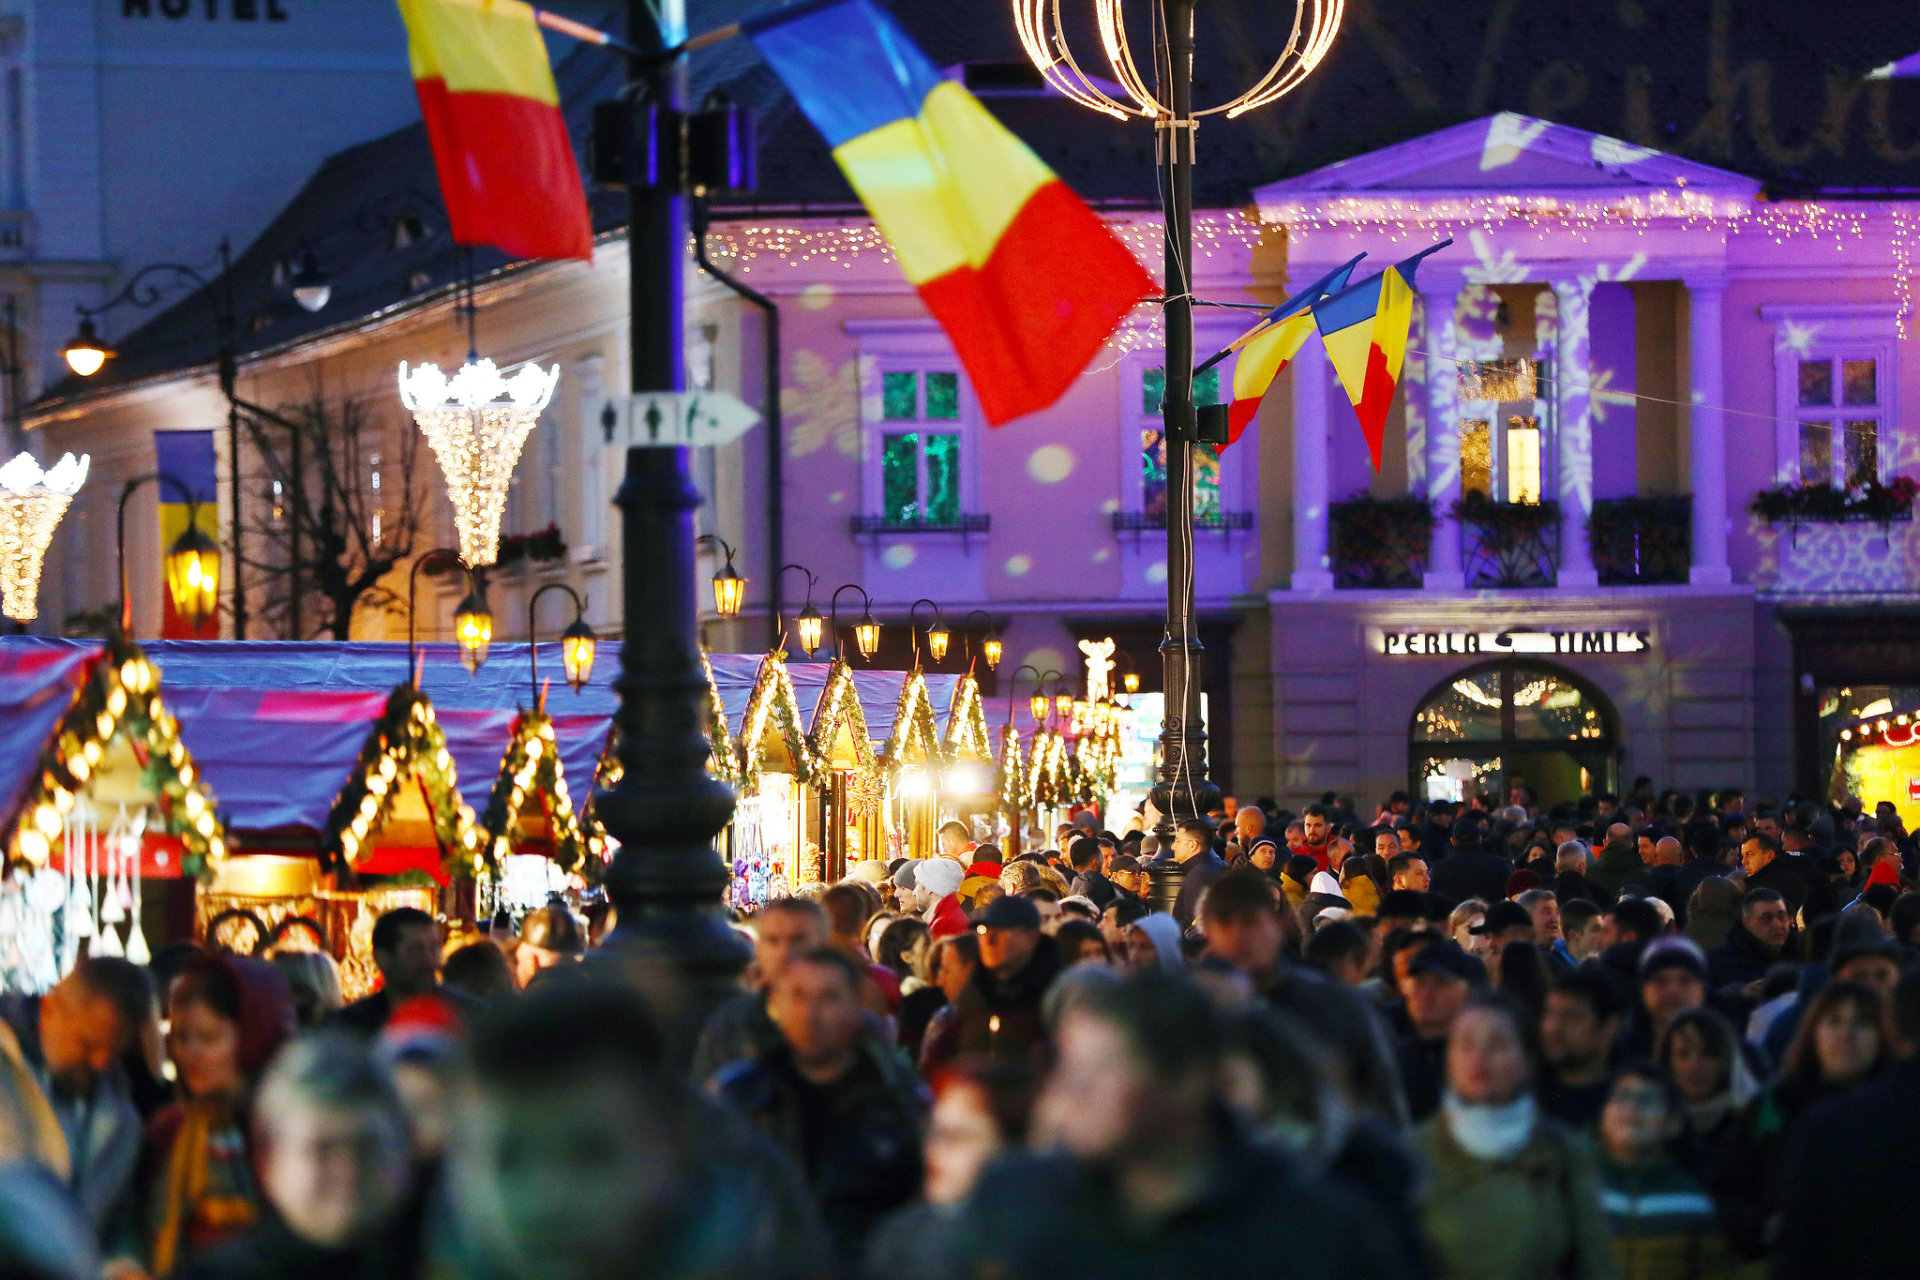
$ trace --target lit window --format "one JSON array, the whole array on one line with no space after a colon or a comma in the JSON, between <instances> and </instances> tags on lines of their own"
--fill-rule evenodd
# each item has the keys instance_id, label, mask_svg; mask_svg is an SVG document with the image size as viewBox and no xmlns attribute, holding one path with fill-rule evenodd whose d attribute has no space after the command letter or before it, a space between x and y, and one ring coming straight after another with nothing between
<instances>
[{"instance_id":1,"label":"lit window","mask_svg":"<svg viewBox=\"0 0 1920 1280\"><path fill-rule=\"evenodd\" d=\"M1537 418L1514 416L1509 418L1506 433L1506 501L1513 503L1539 503L1542 491L1541 460L1541 433Z\"/></svg>"},{"instance_id":2,"label":"lit window","mask_svg":"<svg viewBox=\"0 0 1920 1280\"><path fill-rule=\"evenodd\" d=\"M958 428L961 415L958 374L952 371L892 371L881 374L881 515L890 525L957 525L963 513L961 489L962 437ZM937 430L937 424L950 424L953 429Z\"/></svg>"},{"instance_id":3,"label":"lit window","mask_svg":"<svg viewBox=\"0 0 1920 1280\"><path fill-rule=\"evenodd\" d=\"M1142 376L1138 433L1141 444L1143 513L1151 518L1164 519L1167 513L1166 455L1162 409L1165 391L1164 368L1145 369ZM1194 450L1194 514L1203 519L1220 515L1220 461L1214 446L1199 443ZM1194 380L1194 401L1197 406L1220 404L1220 369L1216 367L1197 374Z\"/></svg>"},{"instance_id":4,"label":"lit window","mask_svg":"<svg viewBox=\"0 0 1920 1280\"><path fill-rule=\"evenodd\" d=\"M1797 361L1797 399L1795 413L1798 441L1798 474L1801 484L1856 488L1879 478L1882 407L1876 359L1819 354Z\"/></svg>"}]
</instances>

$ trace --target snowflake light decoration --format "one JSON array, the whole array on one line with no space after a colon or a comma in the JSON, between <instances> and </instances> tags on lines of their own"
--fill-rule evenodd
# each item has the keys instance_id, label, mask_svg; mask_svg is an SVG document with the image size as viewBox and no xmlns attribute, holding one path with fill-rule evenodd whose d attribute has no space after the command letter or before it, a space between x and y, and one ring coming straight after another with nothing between
<instances>
[{"instance_id":1,"label":"snowflake light decoration","mask_svg":"<svg viewBox=\"0 0 1920 1280\"><path fill-rule=\"evenodd\" d=\"M508 488L522 447L557 386L561 366L546 370L528 363L511 377L504 376L490 359L469 360L449 379L435 364L399 365L400 398L425 434L443 471L454 511L461 559L470 567L485 567L497 561L499 533Z\"/></svg>"},{"instance_id":2,"label":"snowflake light decoration","mask_svg":"<svg viewBox=\"0 0 1920 1280\"><path fill-rule=\"evenodd\" d=\"M0 468L0 612L14 620L27 621L37 617L37 593L44 556L58 525L87 476L90 458L68 454L44 473L35 457L24 451Z\"/></svg>"}]
</instances>

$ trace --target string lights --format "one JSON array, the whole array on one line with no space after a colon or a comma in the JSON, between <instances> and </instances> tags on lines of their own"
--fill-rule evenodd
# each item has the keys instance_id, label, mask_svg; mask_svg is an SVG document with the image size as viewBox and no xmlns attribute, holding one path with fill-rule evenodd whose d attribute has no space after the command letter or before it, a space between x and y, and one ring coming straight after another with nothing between
<instances>
[{"instance_id":1,"label":"string lights","mask_svg":"<svg viewBox=\"0 0 1920 1280\"><path fill-rule=\"evenodd\" d=\"M88 475L89 457L66 454L44 473L35 457L23 451L0 468L0 613L17 621L30 621L37 617L37 592L45 554L57 527Z\"/></svg>"},{"instance_id":2,"label":"string lights","mask_svg":"<svg viewBox=\"0 0 1920 1280\"><path fill-rule=\"evenodd\" d=\"M509 486L521 449L558 384L560 365L546 371L531 363L510 377L502 375L491 359L470 359L449 379L435 364L399 365L399 395L427 438L443 471L454 513L461 560L471 567L494 565L498 555L499 530Z\"/></svg>"},{"instance_id":3,"label":"string lights","mask_svg":"<svg viewBox=\"0 0 1920 1280\"><path fill-rule=\"evenodd\" d=\"M584 829L574 810L551 719L544 712L536 711L518 716L480 824L484 837L481 846L490 872L498 876L502 858L523 840L520 817L529 796L536 797L546 819L555 864L562 872L579 872L589 885L600 882L605 865L606 841L600 832Z\"/></svg>"},{"instance_id":4,"label":"string lights","mask_svg":"<svg viewBox=\"0 0 1920 1280\"><path fill-rule=\"evenodd\" d=\"M387 824L402 789L411 783L419 786L448 872L470 877L481 840L473 810L458 795L456 770L430 700L407 680L396 686L364 742L353 772L335 799L327 819L322 845L327 860L340 867L352 867L367 850L368 838Z\"/></svg>"}]
</instances>

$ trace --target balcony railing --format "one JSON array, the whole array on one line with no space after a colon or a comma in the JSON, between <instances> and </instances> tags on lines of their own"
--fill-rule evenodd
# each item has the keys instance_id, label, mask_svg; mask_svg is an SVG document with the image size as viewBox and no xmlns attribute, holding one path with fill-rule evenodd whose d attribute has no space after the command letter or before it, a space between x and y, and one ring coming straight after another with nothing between
<instances>
[{"instance_id":1,"label":"balcony railing","mask_svg":"<svg viewBox=\"0 0 1920 1280\"><path fill-rule=\"evenodd\" d=\"M1454 506L1454 515L1459 524L1464 577L1468 588L1517 588L1556 586L1560 546L1560 510L1557 503L1495 503L1476 493Z\"/></svg>"},{"instance_id":2,"label":"balcony railing","mask_svg":"<svg viewBox=\"0 0 1920 1280\"><path fill-rule=\"evenodd\" d=\"M1247 511L1228 511L1195 514L1192 527L1197 531L1213 531L1222 532L1251 530L1254 526L1254 513ZM1111 521L1114 533L1130 532L1137 533L1152 530L1165 530L1167 526L1166 513L1125 512L1112 512Z\"/></svg>"},{"instance_id":3,"label":"balcony railing","mask_svg":"<svg viewBox=\"0 0 1920 1280\"><path fill-rule=\"evenodd\" d=\"M868 536L888 534L957 534L964 535L989 533L991 520L989 514L962 514L948 519L933 519L921 517L853 516L849 522L850 531L857 536Z\"/></svg>"},{"instance_id":4,"label":"balcony railing","mask_svg":"<svg viewBox=\"0 0 1920 1280\"><path fill-rule=\"evenodd\" d=\"M1690 495L1595 500L1588 526L1591 556L1600 585L1643 585L1684 583L1689 580L1691 564L1691 499Z\"/></svg>"},{"instance_id":5,"label":"balcony railing","mask_svg":"<svg viewBox=\"0 0 1920 1280\"><path fill-rule=\"evenodd\" d=\"M1329 561L1336 589L1403 589L1420 587L1429 562L1434 516L1430 502L1416 498L1380 500L1361 498L1329 504Z\"/></svg>"}]
</instances>

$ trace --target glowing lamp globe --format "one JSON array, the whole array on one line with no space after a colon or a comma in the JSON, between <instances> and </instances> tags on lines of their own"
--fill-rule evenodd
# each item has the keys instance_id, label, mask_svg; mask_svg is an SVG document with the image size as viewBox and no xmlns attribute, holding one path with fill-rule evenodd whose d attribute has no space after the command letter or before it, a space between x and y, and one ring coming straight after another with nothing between
<instances>
[{"instance_id":1,"label":"glowing lamp globe","mask_svg":"<svg viewBox=\"0 0 1920 1280\"><path fill-rule=\"evenodd\" d=\"M934 662L941 662L947 653L950 641L950 634L943 624L937 621L929 629L927 635L928 650Z\"/></svg>"},{"instance_id":2,"label":"glowing lamp globe","mask_svg":"<svg viewBox=\"0 0 1920 1280\"><path fill-rule=\"evenodd\" d=\"M217 604L222 559L217 544L195 524L190 524L168 551L163 562L164 577L176 610L190 625L197 627L214 614Z\"/></svg>"},{"instance_id":3,"label":"glowing lamp globe","mask_svg":"<svg viewBox=\"0 0 1920 1280\"><path fill-rule=\"evenodd\" d=\"M712 576L712 585L717 613L724 617L737 616L743 607L747 581L734 570L729 556L728 562Z\"/></svg>"},{"instance_id":4,"label":"glowing lamp globe","mask_svg":"<svg viewBox=\"0 0 1920 1280\"><path fill-rule=\"evenodd\" d=\"M1030 699L1030 709L1037 728L1044 727L1050 704L1050 700L1048 696L1042 693L1036 693Z\"/></svg>"},{"instance_id":5,"label":"glowing lamp globe","mask_svg":"<svg viewBox=\"0 0 1920 1280\"><path fill-rule=\"evenodd\" d=\"M561 640L564 667L569 685L577 693L590 679L598 638L583 618L576 621L563 632Z\"/></svg>"},{"instance_id":6,"label":"glowing lamp globe","mask_svg":"<svg viewBox=\"0 0 1920 1280\"><path fill-rule=\"evenodd\" d=\"M999 637L990 635L983 643L982 650L984 659L990 670L996 670L1003 655L1003 645Z\"/></svg>"},{"instance_id":7,"label":"glowing lamp globe","mask_svg":"<svg viewBox=\"0 0 1920 1280\"><path fill-rule=\"evenodd\" d=\"M879 647L881 627L869 613L863 613L861 620L853 627L856 646L863 657L870 658Z\"/></svg>"},{"instance_id":8,"label":"glowing lamp globe","mask_svg":"<svg viewBox=\"0 0 1920 1280\"><path fill-rule=\"evenodd\" d=\"M62 355L74 373L82 377L89 377L99 372L105 362L115 354L99 337L92 319L83 318L76 334L61 350Z\"/></svg>"}]
</instances>

